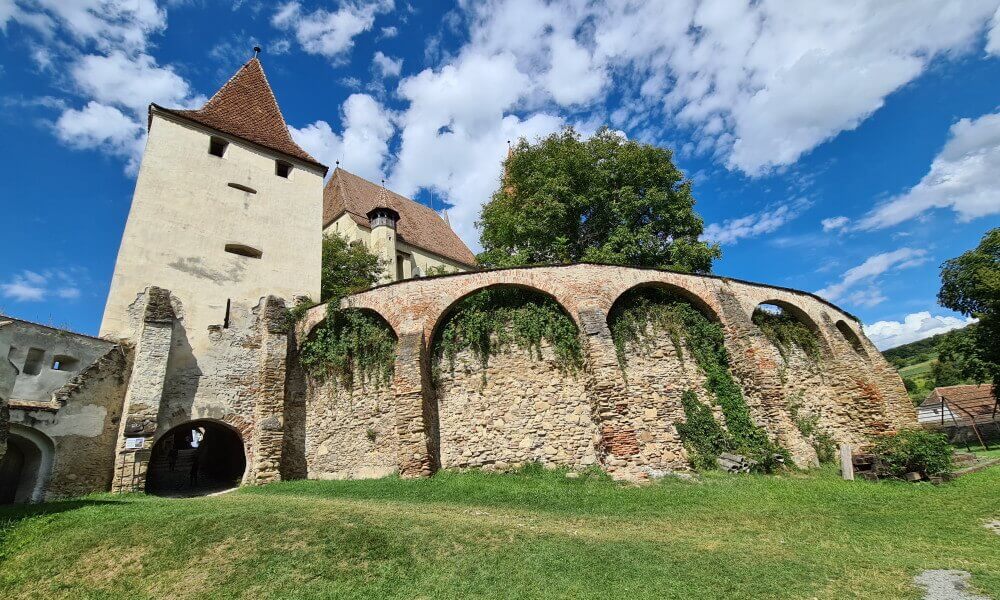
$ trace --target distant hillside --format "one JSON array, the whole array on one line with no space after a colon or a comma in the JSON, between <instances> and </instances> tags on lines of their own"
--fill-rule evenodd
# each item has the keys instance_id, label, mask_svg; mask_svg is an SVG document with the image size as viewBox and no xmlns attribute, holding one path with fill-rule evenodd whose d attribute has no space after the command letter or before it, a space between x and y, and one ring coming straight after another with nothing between
<instances>
[{"instance_id":1,"label":"distant hillside","mask_svg":"<svg viewBox=\"0 0 1000 600\"><path fill-rule=\"evenodd\" d=\"M954 336L967 335L975 325L965 327L899 346L882 352L887 361L897 369L903 379L910 397L917 403L923 400L938 384L935 378L935 366L938 361L938 346L941 341ZM973 381L947 381L944 385L952 385L958 383L973 383Z\"/></svg>"}]
</instances>

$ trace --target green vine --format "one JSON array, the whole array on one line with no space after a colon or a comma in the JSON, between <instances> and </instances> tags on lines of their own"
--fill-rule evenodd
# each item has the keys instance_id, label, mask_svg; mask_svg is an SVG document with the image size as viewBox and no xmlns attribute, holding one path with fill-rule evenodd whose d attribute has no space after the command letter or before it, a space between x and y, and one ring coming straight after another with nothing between
<instances>
[{"instance_id":1,"label":"green vine","mask_svg":"<svg viewBox=\"0 0 1000 600\"><path fill-rule=\"evenodd\" d=\"M819 429L819 415L808 413L803 411L802 393L798 393L788 404L789 416L801 434L811 445L816 453L818 461L822 464L833 463L836 459L836 443L829 434Z\"/></svg>"},{"instance_id":2,"label":"green vine","mask_svg":"<svg viewBox=\"0 0 1000 600\"><path fill-rule=\"evenodd\" d=\"M330 303L325 321L317 327L301 347L300 362L311 375L321 381L329 378L351 391L357 381L363 386L370 383L378 387L389 384L393 375L395 358L396 338L390 327L380 317L366 311L336 308Z\"/></svg>"},{"instance_id":3,"label":"green vine","mask_svg":"<svg viewBox=\"0 0 1000 600\"><path fill-rule=\"evenodd\" d=\"M541 344L544 339L551 344L559 366L566 372L574 372L583 366L583 354L576 326L572 320L554 300L537 293L517 288L496 288L479 291L461 300L454 308L441 328L435 347L435 366L447 357L450 370L454 370L456 357L462 350L471 350L482 366L484 380L490 357L505 350L512 345L528 351L529 355L542 360Z\"/></svg>"},{"instance_id":4,"label":"green vine","mask_svg":"<svg viewBox=\"0 0 1000 600\"><path fill-rule=\"evenodd\" d=\"M700 403L692 392L681 397L687 421L676 424L680 436L695 457L695 467L705 468L714 467L714 460L722 451L744 454L757 462L756 469L765 472L776 470L788 457L787 451L770 440L765 431L754 423L741 391L731 374L721 325L710 320L686 300L665 290L653 288L639 290L616 305L609 318L611 332L623 372L626 367L626 358L630 346L638 347L642 351L648 350L657 333L667 332L680 358L684 360L681 349L686 348L706 377L705 387L714 398L725 418L725 428L708 426L707 418L715 419L708 407Z\"/></svg>"},{"instance_id":5,"label":"green vine","mask_svg":"<svg viewBox=\"0 0 1000 600\"><path fill-rule=\"evenodd\" d=\"M817 361L820 356L820 348L816 333L792 315L784 311L776 313L764 309L758 306L752 314L752 321L778 350L783 359L787 362L789 352L795 347L801 348L812 361Z\"/></svg>"}]
</instances>

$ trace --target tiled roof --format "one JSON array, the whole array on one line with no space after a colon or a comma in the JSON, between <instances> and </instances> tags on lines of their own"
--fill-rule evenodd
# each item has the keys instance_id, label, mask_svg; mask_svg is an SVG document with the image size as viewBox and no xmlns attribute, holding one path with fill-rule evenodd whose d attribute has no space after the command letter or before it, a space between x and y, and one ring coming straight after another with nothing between
<instances>
[{"instance_id":1,"label":"tiled roof","mask_svg":"<svg viewBox=\"0 0 1000 600\"><path fill-rule=\"evenodd\" d=\"M292 138L260 62L257 58L253 58L241 67L226 84L215 93L202 108L195 110L178 110L155 107L169 113L181 116L195 122L321 167L326 168L296 144Z\"/></svg>"},{"instance_id":2,"label":"tiled roof","mask_svg":"<svg viewBox=\"0 0 1000 600\"><path fill-rule=\"evenodd\" d=\"M934 389L928 397L921 403L920 408L930 409L939 407L943 396L946 405L951 411L960 425L967 425L971 418L977 423L990 422L996 419L1000 420L1000 408L994 413L996 402L992 394L992 384L981 384L979 385L963 385L940 387ZM946 426L955 424L945 422Z\"/></svg>"},{"instance_id":3,"label":"tiled roof","mask_svg":"<svg viewBox=\"0 0 1000 600\"><path fill-rule=\"evenodd\" d=\"M400 217L397 227L397 238L408 244L468 266L476 266L476 257L445 221L431 208L388 190L384 192L381 186L337 167L324 190L323 228L347 212L358 225L371 228L367 215L376 205L383 204L399 213Z\"/></svg>"}]
</instances>

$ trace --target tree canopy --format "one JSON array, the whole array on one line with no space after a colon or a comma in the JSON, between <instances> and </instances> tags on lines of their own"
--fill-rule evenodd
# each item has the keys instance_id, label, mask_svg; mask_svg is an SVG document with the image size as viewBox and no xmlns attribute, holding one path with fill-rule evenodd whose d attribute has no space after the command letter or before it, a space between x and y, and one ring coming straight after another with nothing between
<instances>
[{"instance_id":1,"label":"tree canopy","mask_svg":"<svg viewBox=\"0 0 1000 600\"><path fill-rule=\"evenodd\" d=\"M939 303L945 307L979 319L972 343L957 344L942 349L942 353L962 354L960 366L964 375L982 381L991 377L994 384L994 396L1000 395L1000 228L995 228L986 233L977 247L945 262L941 270L942 286L938 296Z\"/></svg>"},{"instance_id":2,"label":"tree canopy","mask_svg":"<svg viewBox=\"0 0 1000 600\"><path fill-rule=\"evenodd\" d=\"M377 282L384 272L384 266L378 257L370 252L364 244L359 242L351 243L337 233L331 233L324 236L322 247L321 286L321 302L339 301L344 296L369 288Z\"/></svg>"},{"instance_id":3,"label":"tree canopy","mask_svg":"<svg viewBox=\"0 0 1000 600\"><path fill-rule=\"evenodd\" d=\"M691 183L673 163L670 150L629 140L605 128L586 140L571 127L532 143L521 138L505 162L505 176L501 187L483 208L478 223L482 230L481 241L484 250L479 256L480 264L499 267L581 261L664 268L699 273L710 272L713 260L722 256L718 246L698 240L703 230L703 219L695 212Z\"/></svg>"}]
</instances>

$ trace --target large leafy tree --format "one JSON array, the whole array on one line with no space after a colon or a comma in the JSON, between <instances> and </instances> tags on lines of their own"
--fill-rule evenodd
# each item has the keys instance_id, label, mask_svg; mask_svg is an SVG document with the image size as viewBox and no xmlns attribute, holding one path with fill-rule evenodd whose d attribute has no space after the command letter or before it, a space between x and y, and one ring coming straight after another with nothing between
<instances>
[{"instance_id":1,"label":"large leafy tree","mask_svg":"<svg viewBox=\"0 0 1000 600\"><path fill-rule=\"evenodd\" d=\"M965 376L981 381L991 377L994 384L994 397L1000 397L1000 227L986 233L977 247L945 262L941 271L942 285L938 298L941 305L980 320L973 334L972 343L942 349L942 353L953 353L962 354L961 367Z\"/></svg>"},{"instance_id":2,"label":"large leafy tree","mask_svg":"<svg viewBox=\"0 0 1000 600\"><path fill-rule=\"evenodd\" d=\"M344 296L372 287L380 278L384 271L384 266L378 257L372 253L360 242L351 243L337 233L331 233L324 236L322 247L321 286L321 302L337 301Z\"/></svg>"},{"instance_id":3,"label":"large leafy tree","mask_svg":"<svg viewBox=\"0 0 1000 600\"><path fill-rule=\"evenodd\" d=\"M700 241L704 223L694 209L691 183L673 163L670 150L629 140L605 128L586 140L570 127L533 143L521 139L505 162L505 176L501 186L483 208L478 224L482 228L480 262L487 266L511 266L582 261L666 268L699 273L710 272L713 260L721 256L718 246Z\"/></svg>"}]
</instances>

